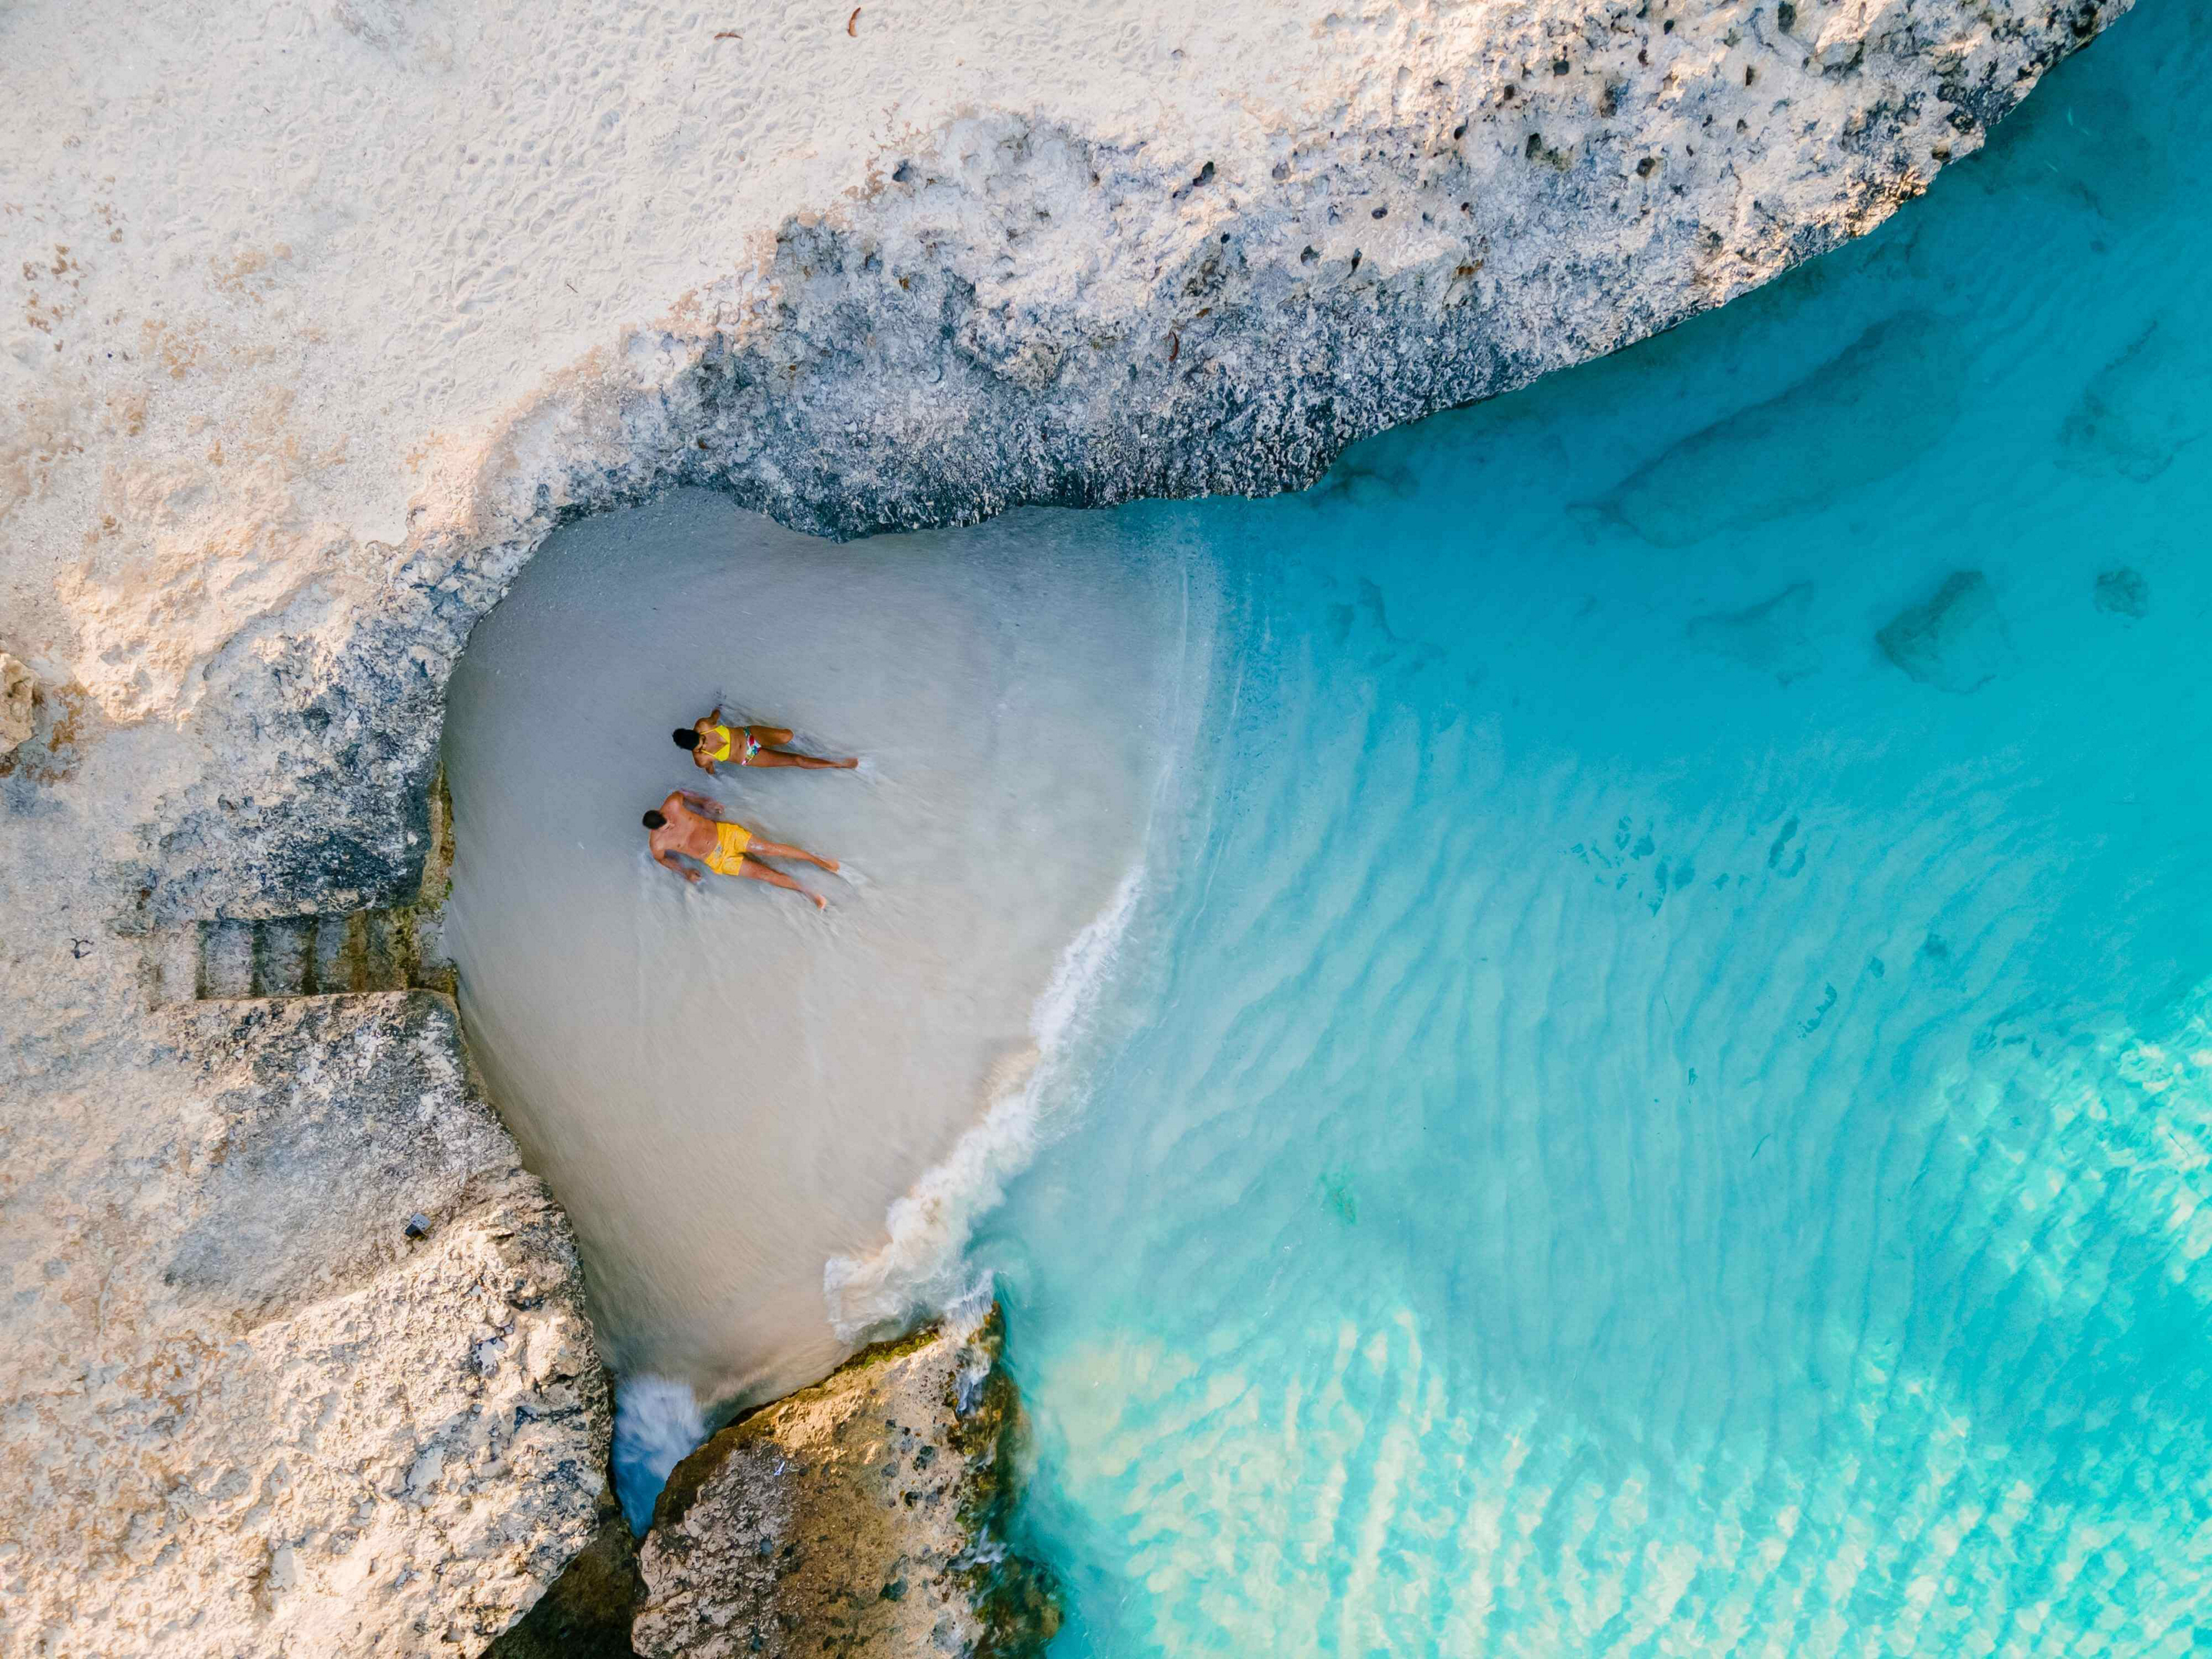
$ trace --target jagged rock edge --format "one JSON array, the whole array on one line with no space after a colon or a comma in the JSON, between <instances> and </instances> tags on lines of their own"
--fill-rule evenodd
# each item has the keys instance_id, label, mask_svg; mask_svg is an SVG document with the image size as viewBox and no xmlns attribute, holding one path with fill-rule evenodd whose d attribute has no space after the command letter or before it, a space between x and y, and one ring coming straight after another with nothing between
<instances>
[{"instance_id":1,"label":"jagged rock edge","mask_svg":"<svg viewBox=\"0 0 2212 1659\"><path fill-rule=\"evenodd\" d=\"M1428 415L1512 392L1554 370L1649 339L1872 228L1925 189L1933 167L1869 130L1852 140L1868 166L1823 218L1792 226L1772 221L1743 246L1678 251L1690 264L1670 284L1616 249L1612 268L1547 272L1628 295L1604 336L1542 337L1540 349L1509 349L1489 328L1437 331L1436 314L1469 303L1442 266L1269 302L1297 273L1242 265L1234 230L1146 284L1146 296L1220 297L1139 385L1165 391L1149 402L1100 382L1064 386L1073 341L1127 344L1120 331L1159 319L1066 314L994 320L979 313L975 287L945 264L895 272L870 245L869 213L898 182L876 181L844 222L794 215L781 227L750 325L689 329L702 297L679 301L667 327L635 331L505 421L480 473L474 526L434 532L400 553L388 598L333 659L280 638L253 641L281 707L302 722L281 799L268 801L249 851L213 806L196 806L155 838L146 868L117 873L145 892L136 922L367 908L409 900L419 885L445 682L471 629L546 538L563 524L686 484L715 489L793 528L834 539L966 525L1023 506L1091 507L1207 494L1265 495L1310 486L1349 444ZM2075 0L2048 7L2045 31L2006 85L1947 80L1941 88L1966 150L2021 101L2051 66L2126 11L2133 0ZM1053 145L1134 190L1169 190L1139 155L1045 124L1007 118L1004 138L1024 160ZM936 352L922 362L870 359L883 323L936 313ZM920 397L933 432L863 430L846 417ZM315 742L336 703L368 715L369 736L342 748ZM1383 169L1435 159L1437 133L1402 130ZM1941 60L1941 49L1909 35L1903 46ZM1885 112L1901 132L1918 108ZM1139 380L1135 351L1115 358Z\"/></svg>"}]
</instances>

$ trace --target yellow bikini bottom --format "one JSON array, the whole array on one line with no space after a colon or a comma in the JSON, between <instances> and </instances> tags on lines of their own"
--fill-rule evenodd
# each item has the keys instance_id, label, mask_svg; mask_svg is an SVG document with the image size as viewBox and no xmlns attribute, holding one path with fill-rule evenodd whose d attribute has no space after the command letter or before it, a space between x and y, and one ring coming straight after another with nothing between
<instances>
[{"instance_id":1,"label":"yellow bikini bottom","mask_svg":"<svg viewBox=\"0 0 2212 1659\"><path fill-rule=\"evenodd\" d=\"M752 836L750 830L738 823L724 822L718 824L718 847L702 860L710 870L728 876L736 876Z\"/></svg>"}]
</instances>

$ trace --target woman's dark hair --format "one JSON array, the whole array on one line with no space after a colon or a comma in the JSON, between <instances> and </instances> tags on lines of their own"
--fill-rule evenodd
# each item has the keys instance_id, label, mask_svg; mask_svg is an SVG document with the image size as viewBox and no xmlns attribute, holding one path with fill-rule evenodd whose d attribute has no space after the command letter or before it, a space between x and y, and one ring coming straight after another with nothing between
<instances>
[{"instance_id":1,"label":"woman's dark hair","mask_svg":"<svg viewBox=\"0 0 2212 1659\"><path fill-rule=\"evenodd\" d=\"M647 811L643 815L642 821L645 826L650 830L657 830L665 826L667 821L660 811L655 809Z\"/></svg>"},{"instance_id":2,"label":"woman's dark hair","mask_svg":"<svg viewBox=\"0 0 2212 1659\"><path fill-rule=\"evenodd\" d=\"M700 735L695 729L681 728L674 731L672 734L673 740L678 746L687 750L696 750L701 740Z\"/></svg>"}]
</instances>

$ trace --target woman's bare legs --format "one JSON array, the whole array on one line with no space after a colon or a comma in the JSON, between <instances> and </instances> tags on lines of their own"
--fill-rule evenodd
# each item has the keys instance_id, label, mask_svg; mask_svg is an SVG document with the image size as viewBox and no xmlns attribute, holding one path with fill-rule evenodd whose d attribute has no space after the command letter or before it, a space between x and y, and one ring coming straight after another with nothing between
<instances>
[{"instance_id":1,"label":"woman's bare legs","mask_svg":"<svg viewBox=\"0 0 2212 1659\"><path fill-rule=\"evenodd\" d=\"M747 764L755 767L796 767L814 769L850 769L858 766L857 757L823 758L793 753L779 747L793 741L792 729L754 725L744 729L761 747Z\"/></svg>"},{"instance_id":2,"label":"woman's bare legs","mask_svg":"<svg viewBox=\"0 0 2212 1659\"><path fill-rule=\"evenodd\" d=\"M858 766L857 757L823 758L764 748L755 753L747 765L753 768L773 767L795 767L813 769L851 769Z\"/></svg>"},{"instance_id":3,"label":"woman's bare legs","mask_svg":"<svg viewBox=\"0 0 2212 1659\"><path fill-rule=\"evenodd\" d=\"M756 837L747 845L746 853L748 857L762 856L796 860L812 863L825 871L835 873L840 867L838 862L799 848L775 843Z\"/></svg>"},{"instance_id":4,"label":"woman's bare legs","mask_svg":"<svg viewBox=\"0 0 2212 1659\"><path fill-rule=\"evenodd\" d=\"M749 854L755 849L771 850L757 842L748 849L748 855L740 862L737 873L742 877L760 881L799 894L813 902L818 909L826 909L826 901L823 896L810 890L784 873L757 861Z\"/></svg>"}]
</instances>

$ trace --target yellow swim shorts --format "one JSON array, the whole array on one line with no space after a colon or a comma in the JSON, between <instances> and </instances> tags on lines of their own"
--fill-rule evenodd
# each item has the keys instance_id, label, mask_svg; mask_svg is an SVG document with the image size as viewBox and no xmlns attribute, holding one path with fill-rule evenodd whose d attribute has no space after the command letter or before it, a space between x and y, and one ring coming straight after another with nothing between
<instances>
[{"instance_id":1,"label":"yellow swim shorts","mask_svg":"<svg viewBox=\"0 0 2212 1659\"><path fill-rule=\"evenodd\" d=\"M722 822L718 826L718 847L702 860L711 871L728 876L737 875L746 848L752 837L750 830L737 823Z\"/></svg>"}]
</instances>

